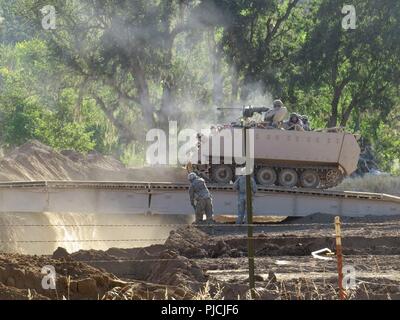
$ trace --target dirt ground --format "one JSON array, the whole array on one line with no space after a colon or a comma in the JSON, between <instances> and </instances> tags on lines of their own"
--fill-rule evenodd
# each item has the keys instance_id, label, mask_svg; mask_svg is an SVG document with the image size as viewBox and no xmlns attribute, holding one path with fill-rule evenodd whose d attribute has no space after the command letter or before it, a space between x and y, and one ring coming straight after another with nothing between
<instances>
[{"instance_id":1,"label":"dirt ground","mask_svg":"<svg viewBox=\"0 0 400 320\"><path fill-rule=\"evenodd\" d=\"M83 250L71 253L59 247L52 256L33 256L13 254L0 254L0 299L59 299L63 298L74 299L242 299L249 298L248 283L247 226L219 225L215 226L183 226L171 232L165 243L139 248L111 248L107 250ZM335 251L334 226L329 216L317 215L281 223L254 227L256 287L256 299L338 299L337 267L335 255L325 256L326 260L317 259L312 256L313 251L325 248ZM356 218L343 218L343 246L345 283L350 287L346 290L348 299L400 299L400 217ZM43 276L40 272L43 265L54 265L57 273L57 290L45 290L40 286Z\"/></svg>"},{"instance_id":2,"label":"dirt ground","mask_svg":"<svg viewBox=\"0 0 400 320\"><path fill-rule=\"evenodd\" d=\"M172 232L164 245L151 246L141 249L112 249L89 256L84 251L71 254L72 258L104 269L127 281L133 279L160 284L177 285L183 284L193 295L209 297L231 299L248 297L248 269L246 227L240 227L224 225L219 227L184 227ZM321 260L312 257L311 252L325 248L335 251L333 223L315 222L322 219L317 215L286 223L255 227L255 255L257 298L262 299L337 299L337 266L335 256L329 256L330 260ZM346 281L350 287L347 292L349 299L400 299L400 217L380 217L380 222L370 218L359 218L351 222L345 222L356 219L343 218L343 247L345 275L355 275ZM207 282L208 292L203 292Z\"/></svg>"}]
</instances>

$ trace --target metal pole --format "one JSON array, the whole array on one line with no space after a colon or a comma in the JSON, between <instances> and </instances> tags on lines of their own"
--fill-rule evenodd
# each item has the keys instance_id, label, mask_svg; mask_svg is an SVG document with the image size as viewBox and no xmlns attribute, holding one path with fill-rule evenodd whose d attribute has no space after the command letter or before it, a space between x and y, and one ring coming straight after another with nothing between
<instances>
[{"instance_id":1,"label":"metal pole","mask_svg":"<svg viewBox=\"0 0 400 320\"><path fill-rule=\"evenodd\" d=\"M336 250L337 262L338 276L339 296L340 300L344 300L345 298L345 293L343 287L343 258L342 253L341 232L341 224L340 217L336 215L335 219L335 223L336 243Z\"/></svg>"},{"instance_id":2,"label":"metal pole","mask_svg":"<svg viewBox=\"0 0 400 320\"><path fill-rule=\"evenodd\" d=\"M244 135L246 158L246 170L248 174L246 174L246 202L247 222L248 226L247 230L248 238L248 255L249 275L249 279L250 295L253 300L255 296L254 292L255 288L255 271L254 254L255 256L253 233L253 226L252 228L253 221L252 198L251 177L251 173L247 171L249 168L249 162L250 164L249 157L250 153L248 149L250 145L247 140L247 129L245 125L244 130Z\"/></svg>"}]
</instances>

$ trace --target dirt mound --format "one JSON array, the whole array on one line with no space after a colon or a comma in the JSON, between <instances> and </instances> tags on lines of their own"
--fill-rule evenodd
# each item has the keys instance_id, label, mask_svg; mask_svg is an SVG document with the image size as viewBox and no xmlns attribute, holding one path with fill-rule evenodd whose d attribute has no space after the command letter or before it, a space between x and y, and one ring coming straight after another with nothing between
<instances>
[{"instance_id":1,"label":"dirt mound","mask_svg":"<svg viewBox=\"0 0 400 320\"><path fill-rule=\"evenodd\" d=\"M229 257L239 257L245 255L247 248L247 243L245 238L241 237L239 241L243 242L246 248L236 247L236 244L232 245L229 244L230 237L218 237L212 234L212 229L206 226L203 228L198 228L190 226L180 228L175 231L171 231L169 238L165 241L165 246L171 250L178 252L181 255L192 259L195 258L206 258ZM208 234L204 231L210 232Z\"/></svg>"},{"instance_id":2,"label":"dirt mound","mask_svg":"<svg viewBox=\"0 0 400 320\"><path fill-rule=\"evenodd\" d=\"M21 180L48 180L52 179L57 180L64 180L77 179L80 177L85 176L85 172L81 170L80 166L61 154L35 140L33 140L17 148L0 161L0 179L16 181Z\"/></svg>"},{"instance_id":3,"label":"dirt mound","mask_svg":"<svg viewBox=\"0 0 400 320\"><path fill-rule=\"evenodd\" d=\"M59 260L41 256L29 256L13 254L0 254L0 282L2 286L0 289L0 294L7 295L12 299L17 295L26 295L28 288L34 296L38 293L39 297L47 297L53 299L60 299L63 297L73 299L96 299L103 296L107 292L117 286L125 285L126 283L121 281L113 275L83 263L74 261L68 258ZM46 266L53 266L56 273L56 290L44 289L42 283L44 276L46 276L46 272L42 273L42 268Z\"/></svg>"},{"instance_id":4,"label":"dirt mound","mask_svg":"<svg viewBox=\"0 0 400 320\"><path fill-rule=\"evenodd\" d=\"M0 181L23 181L46 180L90 180L97 181L101 180L118 181L176 182L181 182L186 183L186 170L182 168L158 167L130 168L126 168L124 164L111 156L103 155L95 151L89 153L85 155L72 150L57 151L43 144L36 140L32 140L15 149L0 160Z\"/></svg>"},{"instance_id":5,"label":"dirt mound","mask_svg":"<svg viewBox=\"0 0 400 320\"><path fill-rule=\"evenodd\" d=\"M90 153L86 156L82 154L72 151L64 151L58 152L36 140L32 140L15 149L0 161L0 180L17 181L46 180L96 180L98 176L112 176L111 172L117 172L125 169L125 165L113 158L96 153Z\"/></svg>"},{"instance_id":6,"label":"dirt mound","mask_svg":"<svg viewBox=\"0 0 400 320\"><path fill-rule=\"evenodd\" d=\"M175 250L163 245L156 245L145 248L131 249L110 249L105 252L100 250L82 250L70 255L71 259L84 262L98 268L102 269L128 281L133 280L144 281L148 283L181 287L185 283L185 289L192 291L196 291L207 281L207 277L195 261L181 255Z\"/></svg>"},{"instance_id":7,"label":"dirt mound","mask_svg":"<svg viewBox=\"0 0 400 320\"><path fill-rule=\"evenodd\" d=\"M186 258L192 262L196 259L237 258L246 257L248 243L246 235L242 233L236 233L218 235L207 232L210 228L203 227L204 231L192 226L186 226L170 232L170 235L163 245L156 245L143 248L125 249L110 249L105 252L95 251L103 260L108 259L117 261L121 260L119 265L114 265L108 262L104 265L97 265L120 276L123 270L130 278L144 280L154 280L151 275L154 262L159 259L173 260L180 260L183 264ZM327 247L334 251L335 246L334 229L333 224L316 225L311 233L306 222L297 229L292 229L288 232L290 226L278 227L282 230L271 229L267 232L260 232L254 234L256 256L310 256L313 251ZM400 254L398 233L398 219L393 222L389 221L385 224L365 223L361 229L358 222L343 225L343 241L345 254L385 254L396 255ZM92 264L91 251L83 251L72 255L75 259L81 255ZM197 270L192 270L193 281L204 281L196 276ZM224 232L231 228L225 225ZM161 277L156 283L163 283ZM196 263L190 266L196 268ZM314 218L321 217L317 214Z\"/></svg>"},{"instance_id":8,"label":"dirt mound","mask_svg":"<svg viewBox=\"0 0 400 320\"><path fill-rule=\"evenodd\" d=\"M69 159L74 162L83 165L85 165L92 168L96 168L110 170L121 170L125 169L125 165L121 162L114 158L110 156L104 155L96 151L89 152L86 156L82 154L73 150L63 150L59 152L61 154Z\"/></svg>"},{"instance_id":9,"label":"dirt mound","mask_svg":"<svg viewBox=\"0 0 400 320\"><path fill-rule=\"evenodd\" d=\"M206 282L207 278L200 267L193 261L185 257L179 255L173 251L166 250L159 255L159 261L154 262L150 269L149 274L146 278L147 281L153 283L164 284L176 286L184 284L189 288L196 291L200 289L202 283Z\"/></svg>"},{"instance_id":10,"label":"dirt mound","mask_svg":"<svg viewBox=\"0 0 400 320\"><path fill-rule=\"evenodd\" d=\"M186 279L180 274L188 274L187 270L191 268L190 264L183 258L171 264L154 264L149 270L149 277L155 282L161 282L157 284L141 281L123 281L112 274L79 261L73 261L73 255L68 254L65 249L59 248L55 251L54 256L62 255L61 259L56 259L44 256L33 256L13 254L0 254L0 300L24 300L32 299L36 300L57 299L103 299L107 300L126 299L163 299L167 298L180 299L191 299L194 295L194 291L188 287L182 285L192 278L189 274ZM56 274L56 289L44 289L42 284L47 274L41 269L45 267L54 267ZM85 253L85 258L91 257L95 260L108 258L106 253L94 252L87 253L81 252L80 257ZM204 280L201 270L197 267L199 280ZM160 274L162 279L156 279L155 274ZM75 258L80 256L75 253ZM160 268L164 271L162 275Z\"/></svg>"},{"instance_id":11,"label":"dirt mound","mask_svg":"<svg viewBox=\"0 0 400 320\"><path fill-rule=\"evenodd\" d=\"M208 256L208 250L203 246L210 242L210 236L195 227L187 226L179 229L175 231L171 231L170 235L166 241L165 246L171 250L175 251L184 256L192 258L202 258Z\"/></svg>"}]
</instances>

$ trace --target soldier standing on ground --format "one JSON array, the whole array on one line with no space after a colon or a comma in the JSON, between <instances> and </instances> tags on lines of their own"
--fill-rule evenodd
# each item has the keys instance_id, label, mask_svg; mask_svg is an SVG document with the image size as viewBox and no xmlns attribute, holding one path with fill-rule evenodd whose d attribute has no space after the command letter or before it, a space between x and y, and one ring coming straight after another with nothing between
<instances>
[{"instance_id":1,"label":"soldier standing on ground","mask_svg":"<svg viewBox=\"0 0 400 320\"><path fill-rule=\"evenodd\" d=\"M243 172L243 175L240 175L236 180L232 188L238 192L238 215L236 223L239 224L245 223L247 220L247 216L244 214L247 212L246 207L246 177ZM251 177L251 190L253 194L253 195L257 192L257 188L256 183L253 177Z\"/></svg>"},{"instance_id":2,"label":"soldier standing on ground","mask_svg":"<svg viewBox=\"0 0 400 320\"><path fill-rule=\"evenodd\" d=\"M195 223L203 223L203 214L206 214L206 223L213 223L213 207L211 194L208 189L203 178L201 178L193 172L188 174L188 179L190 182L189 192L191 204L195 210Z\"/></svg>"}]
</instances>

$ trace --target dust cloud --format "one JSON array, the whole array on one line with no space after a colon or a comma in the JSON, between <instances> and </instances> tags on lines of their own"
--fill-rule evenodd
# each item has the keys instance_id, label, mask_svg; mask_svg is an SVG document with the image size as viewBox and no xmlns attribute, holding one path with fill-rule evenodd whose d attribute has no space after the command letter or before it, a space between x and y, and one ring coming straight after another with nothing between
<instances>
[{"instance_id":1,"label":"dust cloud","mask_svg":"<svg viewBox=\"0 0 400 320\"><path fill-rule=\"evenodd\" d=\"M186 218L182 218L158 216L102 214L95 212L89 213L61 213L53 212L31 213L22 213L14 212L0 214L0 251L28 254L50 254L58 247L65 247L70 253L85 249L105 250L112 247L142 247L163 242L175 226L157 226L163 224L187 223ZM76 180L94 181L157 182L173 182L187 183L186 170L182 168L164 167L127 168L119 161L111 157L95 153L83 155L73 151L57 151L33 139L11 152L0 160L0 181ZM143 241L127 241L139 239Z\"/></svg>"},{"instance_id":2,"label":"dust cloud","mask_svg":"<svg viewBox=\"0 0 400 320\"><path fill-rule=\"evenodd\" d=\"M113 247L127 248L140 247L163 243L168 238L170 231L176 229L179 225L189 222L186 217L179 218L173 217L126 215L107 215L75 213L55 213L46 212L42 213L8 213L0 215L0 251L8 253L32 254L43 255L51 254L59 247L63 247L70 253L76 252L80 250L106 250Z\"/></svg>"}]
</instances>

